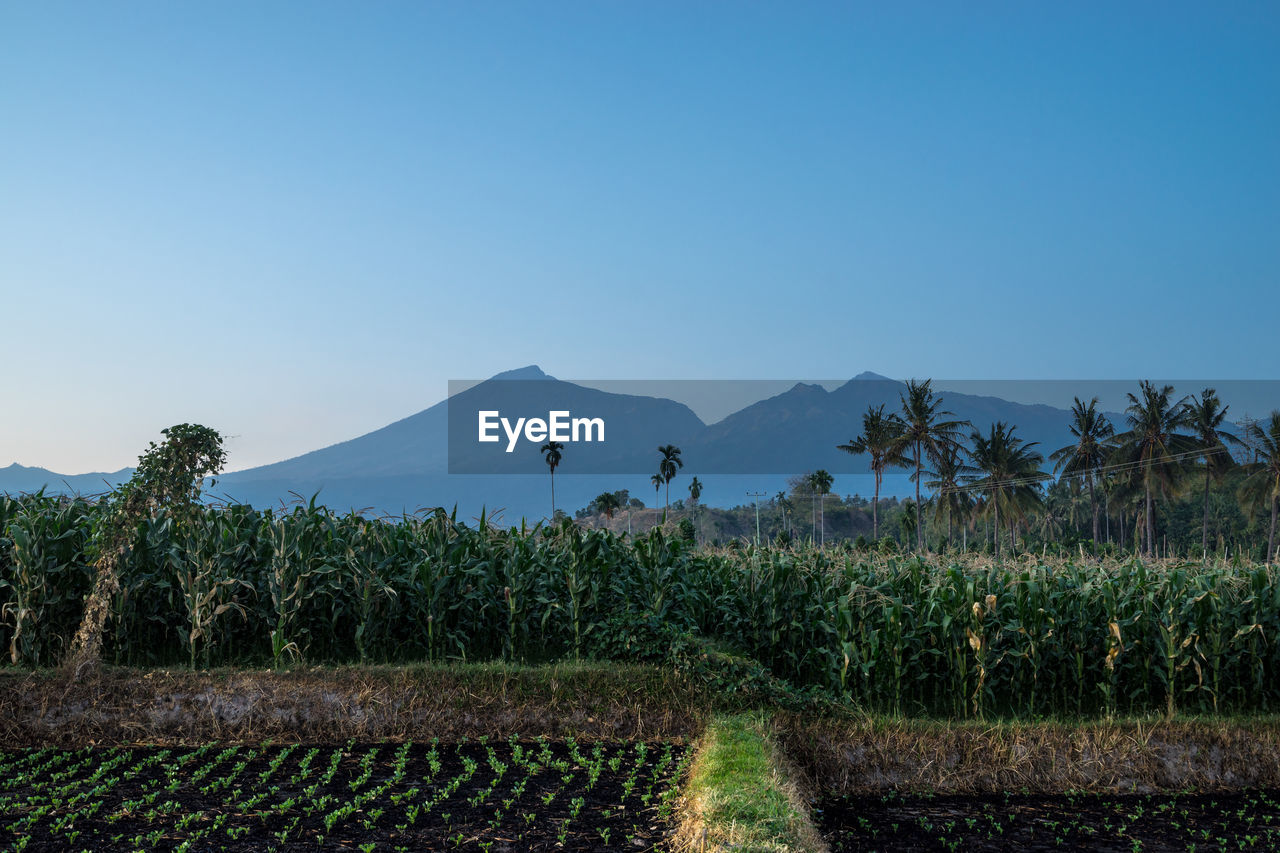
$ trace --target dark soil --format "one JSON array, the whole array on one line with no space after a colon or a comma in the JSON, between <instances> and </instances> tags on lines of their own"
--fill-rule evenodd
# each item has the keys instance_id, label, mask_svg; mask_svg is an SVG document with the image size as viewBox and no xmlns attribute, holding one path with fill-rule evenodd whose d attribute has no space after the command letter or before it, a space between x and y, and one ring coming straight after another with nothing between
<instances>
[{"instance_id":1,"label":"dark soil","mask_svg":"<svg viewBox=\"0 0 1280 853\"><path fill-rule=\"evenodd\" d=\"M614 849L630 851L662 849L673 830L669 819L676 778L687 750L681 745L659 742L591 743L515 741L466 741L455 744L377 744L249 748L54 750L0 752L0 850L57 851L76 849L279 851L328 849L517 851Z\"/></svg>"},{"instance_id":2,"label":"dark soil","mask_svg":"<svg viewBox=\"0 0 1280 853\"><path fill-rule=\"evenodd\" d=\"M1171 851L1280 850L1280 790L1258 790L1242 792L1205 794L1115 795L1089 794L1043 795L898 795L850 797L824 800L817 812L819 827L834 851L1054 851L1077 850L1106 851Z\"/></svg>"}]
</instances>

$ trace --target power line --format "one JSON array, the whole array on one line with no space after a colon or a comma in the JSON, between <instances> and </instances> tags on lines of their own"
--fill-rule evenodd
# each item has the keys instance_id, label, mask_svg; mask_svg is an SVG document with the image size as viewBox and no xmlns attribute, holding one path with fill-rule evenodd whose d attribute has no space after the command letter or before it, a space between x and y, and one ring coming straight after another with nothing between
<instances>
[{"instance_id":1,"label":"power line","mask_svg":"<svg viewBox=\"0 0 1280 853\"><path fill-rule=\"evenodd\" d=\"M951 492L987 491L997 487L1012 487L1035 484L1052 478L1051 474L1044 472L1040 474L985 483L971 483L946 487L940 491ZM1103 465L1080 472L1065 474L1057 478L1059 482L1068 479L1081 479L1087 475L1137 470L1148 466L1153 460L1137 461ZM1165 463L1229 452L1225 446L1215 447L1166 455L1154 461Z\"/></svg>"}]
</instances>

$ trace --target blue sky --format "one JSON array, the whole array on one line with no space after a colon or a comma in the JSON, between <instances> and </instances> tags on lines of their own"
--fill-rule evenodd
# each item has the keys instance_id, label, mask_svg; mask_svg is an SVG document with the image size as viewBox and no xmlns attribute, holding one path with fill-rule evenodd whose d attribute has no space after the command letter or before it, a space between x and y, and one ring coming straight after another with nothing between
<instances>
[{"instance_id":1,"label":"blue sky","mask_svg":"<svg viewBox=\"0 0 1280 853\"><path fill-rule=\"evenodd\" d=\"M0 466L15 461L70 473L128 466L165 425L196 420L228 433L232 469L273 461L369 431L442 399L448 378L475 378L534 362L556 376L612 378L836 378L861 372L957 378L1276 378L1275 324L1280 312L1280 7L1273 4L328 3L38 3L0 5L0 308L8 359L0 422Z\"/></svg>"}]
</instances>

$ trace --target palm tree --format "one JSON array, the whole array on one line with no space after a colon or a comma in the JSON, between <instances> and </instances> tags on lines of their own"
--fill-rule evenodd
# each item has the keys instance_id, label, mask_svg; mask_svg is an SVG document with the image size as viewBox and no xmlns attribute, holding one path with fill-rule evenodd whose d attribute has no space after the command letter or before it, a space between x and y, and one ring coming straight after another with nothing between
<instances>
[{"instance_id":1,"label":"palm tree","mask_svg":"<svg viewBox=\"0 0 1280 853\"><path fill-rule=\"evenodd\" d=\"M659 465L659 472L666 485L666 506L663 514L669 506L669 483L676 475L677 469L683 466L680 456L681 450L673 445L666 445L658 448L658 452L663 455Z\"/></svg>"},{"instance_id":2,"label":"palm tree","mask_svg":"<svg viewBox=\"0 0 1280 853\"><path fill-rule=\"evenodd\" d=\"M1035 520L1035 525L1045 543L1060 541L1065 526L1069 521L1070 485L1063 480L1050 485L1045 496L1040 514Z\"/></svg>"},{"instance_id":3,"label":"palm tree","mask_svg":"<svg viewBox=\"0 0 1280 853\"><path fill-rule=\"evenodd\" d=\"M820 544L824 544L825 539L824 516L824 498L829 492L834 480L833 476L825 470L820 469L809 476L809 483L813 489L819 503L819 533L822 538Z\"/></svg>"},{"instance_id":4,"label":"palm tree","mask_svg":"<svg viewBox=\"0 0 1280 853\"><path fill-rule=\"evenodd\" d=\"M1183 455L1195 451L1195 440L1176 431L1187 425L1184 402L1174 403L1170 400L1174 390L1169 384L1158 388L1144 379L1140 384L1140 397L1128 393L1130 404L1126 410L1129 431L1115 436L1117 447L1114 460L1132 467L1131 480L1141 483L1144 500L1146 552L1149 556L1155 553L1153 492L1166 495L1175 488L1180 474Z\"/></svg>"},{"instance_id":5,"label":"palm tree","mask_svg":"<svg viewBox=\"0 0 1280 853\"><path fill-rule=\"evenodd\" d=\"M1209 517L1210 481L1219 479L1234 464L1225 442L1243 447L1243 442L1231 432L1222 428L1229 406L1222 406L1214 388L1205 388L1199 398L1184 401L1184 413L1187 426L1191 431L1201 453L1205 474L1203 500L1202 541L1202 555L1207 553Z\"/></svg>"},{"instance_id":6,"label":"palm tree","mask_svg":"<svg viewBox=\"0 0 1280 853\"><path fill-rule=\"evenodd\" d=\"M837 449L856 455L865 453L870 455L870 467L874 476L873 521L873 539L878 539L878 497L886 467L906 464L898 439L904 424L896 414L885 415L882 403L878 408L868 407L863 416L863 432L846 444L837 445Z\"/></svg>"},{"instance_id":7,"label":"palm tree","mask_svg":"<svg viewBox=\"0 0 1280 853\"><path fill-rule=\"evenodd\" d=\"M617 509L621 507L621 502L617 494L612 492L608 492L598 495L594 502L599 510L603 513L608 520L612 520Z\"/></svg>"},{"instance_id":8,"label":"palm tree","mask_svg":"<svg viewBox=\"0 0 1280 853\"><path fill-rule=\"evenodd\" d=\"M945 512L947 520L947 531L946 540L947 546L951 544L953 519L957 516L964 521L972 505L972 499L968 491L961 484L962 479L977 472L963 462L964 449L958 445L950 445L942 450L934 461L932 468L923 473L933 478L924 484L938 495L934 503L934 515L935 521Z\"/></svg>"},{"instance_id":9,"label":"palm tree","mask_svg":"<svg viewBox=\"0 0 1280 853\"><path fill-rule=\"evenodd\" d=\"M695 525L700 529L700 523L701 509L699 502L704 486L695 474L689 486L690 500L693 507L695 519Z\"/></svg>"},{"instance_id":10,"label":"palm tree","mask_svg":"<svg viewBox=\"0 0 1280 853\"><path fill-rule=\"evenodd\" d=\"M911 449L911 463L915 470L913 477L916 493L916 506L920 506L920 484L925 460L935 458L947 446L957 443L957 435L966 422L941 419L954 413L941 409L942 400L933 393L930 380L917 381L913 379L906 382L906 395L900 395L903 425L895 443L898 453L905 456L907 450ZM924 525L922 516L916 528L916 551L924 551Z\"/></svg>"},{"instance_id":11,"label":"palm tree","mask_svg":"<svg viewBox=\"0 0 1280 853\"><path fill-rule=\"evenodd\" d=\"M688 488L690 493L691 503L696 505L703 490L703 485L696 476L694 476Z\"/></svg>"},{"instance_id":12,"label":"palm tree","mask_svg":"<svg viewBox=\"0 0 1280 853\"><path fill-rule=\"evenodd\" d=\"M554 472L560 463L562 458L562 451L564 446L561 442L551 441L541 447L540 451L545 455L545 460L549 467L551 478L552 511L551 520L555 520Z\"/></svg>"},{"instance_id":13,"label":"palm tree","mask_svg":"<svg viewBox=\"0 0 1280 853\"><path fill-rule=\"evenodd\" d=\"M971 433L972 450L971 456L976 473L967 478L971 485L987 492L986 506L994 515L995 549L998 557L1000 551L1001 513L1002 507L1011 526L1011 543L1013 523L1024 516L1028 507L1039 503L1038 483L1049 476L1039 469L1044 460L1042 455L1032 449L1038 442L1025 442L1013 434L1016 427L998 421L992 425L987 436L975 430Z\"/></svg>"},{"instance_id":14,"label":"palm tree","mask_svg":"<svg viewBox=\"0 0 1280 853\"><path fill-rule=\"evenodd\" d=\"M787 512L793 506L785 491L779 491L774 498L775 503L779 506L782 511L782 530L788 533L787 518Z\"/></svg>"},{"instance_id":15,"label":"palm tree","mask_svg":"<svg viewBox=\"0 0 1280 853\"><path fill-rule=\"evenodd\" d=\"M1241 486L1240 495L1242 502L1254 507L1266 503L1270 503L1270 522L1267 552L1267 561L1275 561L1276 555L1277 508L1280 503L1280 411L1273 411L1266 421L1250 424L1249 437L1251 446L1257 454L1258 462L1248 465L1252 470Z\"/></svg>"},{"instance_id":16,"label":"palm tree","mask_svg":"<svg viewBox=\"0 0 1280 853\"><path fill-rule=\"evenodd\" d=\"M663 475L659 473L651 476L651 481L654 485L655 489L655 519L656 517L656 503L658 499L658 495L664 482Z\"/></svg>"},{"instance_id":17,"label":"palm tree","mask_svg":"<svg viewBox=\"0 0 1280 853\"><path fill-rule=\"evenodd\" d=\"M1110 451L1107 443L1114 435L1114 429L1107 418L1097 410L1098 398L1094 396L1087 405L1076 396L1071 412L1072 416L1070 431L1077 441L1051 453L1049 459L1055 463L1054 474L1071 475L1083 474L1088 489L1092 519L1092 539L1097 544L1100 536L1098 506L1095 494L1095 475L1105 462Z\"/></svg>"}]
</instances>

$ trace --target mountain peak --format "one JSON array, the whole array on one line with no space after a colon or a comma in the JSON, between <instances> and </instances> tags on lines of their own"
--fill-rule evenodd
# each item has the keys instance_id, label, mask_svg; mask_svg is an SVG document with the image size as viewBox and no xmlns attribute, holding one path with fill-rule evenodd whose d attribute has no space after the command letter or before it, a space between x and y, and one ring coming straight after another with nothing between
<instances>
[{"instance_id":1,"label":"mountain peak","mask_svg":"<svg viewBox=\"0 0 1280 853\"><path fill-rule=\"evenodd\" d=\"M491 377L492 380L549 380L554 378L542 371L538 365L529 365L528 366L499 373Z\"/></svg>"},{"instance_id":2,"label":"mountain peak","mask_svg":"<svg viewBox=\"0 0 1280 853\"><path fill-rule=\"evenodd\" d=\"M893 381L888 377L869 371L864 371L853 377L853 380L858 381Z\"/></svg>"},{"instance_id":3,"label":"mountain peak","mask_svg":"<svg viewBox=\"0 0 1280 853\"><path fill-rule=\"evenodd\" d=\"M826 390L822 385L802 382L798 382L788 390L787 394L814 393L827 394Z\"/></svg>"}]
</instances>

